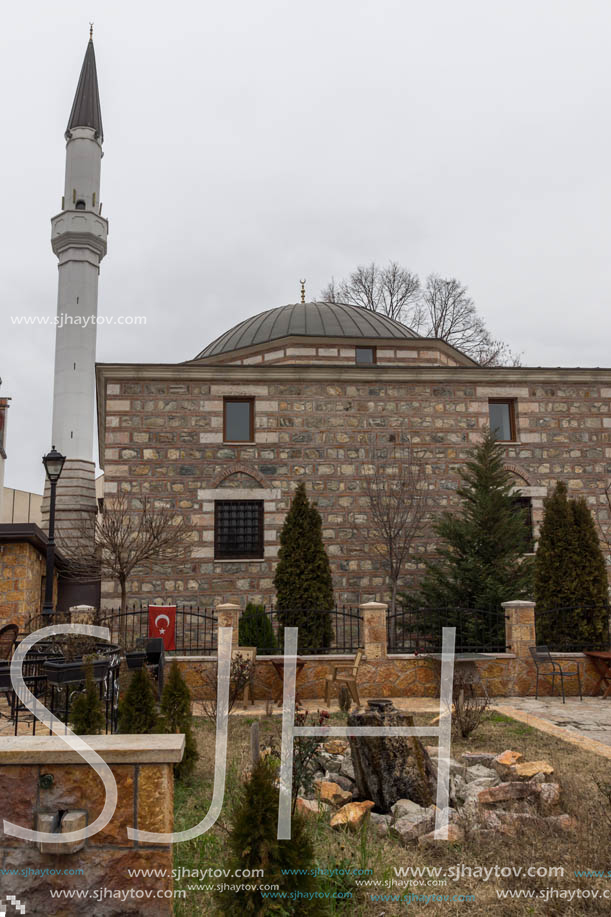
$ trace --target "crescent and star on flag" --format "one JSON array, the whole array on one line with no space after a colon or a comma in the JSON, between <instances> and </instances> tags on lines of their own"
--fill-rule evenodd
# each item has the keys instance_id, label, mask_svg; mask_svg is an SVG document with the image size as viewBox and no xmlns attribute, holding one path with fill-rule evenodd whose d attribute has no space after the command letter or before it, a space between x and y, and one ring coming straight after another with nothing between
<instances>
[{"instance_id":1,"label":"crescent and star on flag","mask_svg":"<svg viewBox=\"0 0 611 917\"><path fill-rule=\"evenodd\" d=\"M158 628L159 633L163 635L166 631L167 626L169 626L170 622L170 618L165 614L159 614L154 621L154 626ZM163 628L159 626L158 622L164 618L166 622L166 627Z\"/></svg>"}]
</instances>

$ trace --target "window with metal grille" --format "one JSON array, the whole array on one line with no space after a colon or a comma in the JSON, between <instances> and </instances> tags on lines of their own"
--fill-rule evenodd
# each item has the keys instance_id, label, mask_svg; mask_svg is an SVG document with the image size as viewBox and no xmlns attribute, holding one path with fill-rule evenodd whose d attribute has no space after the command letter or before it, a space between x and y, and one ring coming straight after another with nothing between
<instances>
[{"instance_id":1,"label":"window with metal grille","mask_svg":"<svg viewBox=\"0 0 611 917\"><path fill-rule=\"evenodd\" d=\"M253 500L215 501L215 559L226 559L262 558L264 554L263 531L263 501Z\"/></svg>"}]
</instances>

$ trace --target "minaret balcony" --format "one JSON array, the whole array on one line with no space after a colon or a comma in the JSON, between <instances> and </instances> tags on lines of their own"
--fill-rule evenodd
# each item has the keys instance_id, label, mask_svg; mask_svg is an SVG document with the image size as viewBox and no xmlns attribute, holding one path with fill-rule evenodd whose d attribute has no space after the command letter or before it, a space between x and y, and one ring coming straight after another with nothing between
<instances>
[{"instance_id":1,"label":"minaret balcony","mask_svg":"<svg viewBox=\"0 0 611 917\"><path fill-rule=\"evenodd\" d=\"M53 251L58 257L68 249L83 248L96 253L100 261L104 256L107 250L108 220L93 212L80 210L65 210L51 219L52 227L51 243Z\"/></svg>"}]
</instances>

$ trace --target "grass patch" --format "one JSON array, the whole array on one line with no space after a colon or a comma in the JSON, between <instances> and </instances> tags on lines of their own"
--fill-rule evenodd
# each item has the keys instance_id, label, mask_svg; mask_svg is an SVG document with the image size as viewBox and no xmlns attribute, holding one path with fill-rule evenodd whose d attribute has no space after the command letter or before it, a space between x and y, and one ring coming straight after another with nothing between
<instances>
[{"instance_id":1,"label":"grass patch","mask_svg":"<svg viewBox=\"0 0 611 917\"><path fill-rule=\"evenodd\" d=\"M505 724L507 734L511 733L512 735L524 736L536 734L537 730L535 728L502 714L493 711L490 715L490 722L501 724Z\"/></svg>"},{"instance_id":2,"label":"grass patch","mask_svg":"<svg viewBox=\"0 0 611 917\"><path fill-rule=\"evenodd\" d=\"M352 896L321 900L320 915L353 914L357 917L376 917L412 913L450 917L488 912L505 917L516 915L609 915L609 899L602 899L603 889L611 890L611 879L576 878L574 870L610 870L611 824L604 816L605 803L596 782L608 782L609 761L493 711L473 736L452 741L452 756L457 757L464 751L500 752L510 748L523 754L525 760L545 759L551 763L562 788L562 809L578 819L579 829L574 835L524 830L515 838L500 835L484 843L475 841L435 850L403 846L392 838L379 839L370 828L358 834L332 831L328 825L329 815L324 814L310 821L318 868L337 872L316 880L318 891ZM227 842L231 813L249 757L250 717L230 716L228 769L223 810L216 825L204 835L174 847L174 867L190 869L227 868L228 854ZM201 756L192 778L175 786L175 831L191 827L206 815L212 795L214 767L214 726L205 720L195 720L195 731ZM476 867L559 867L565 870L563 877L492 877L488 882L473 876L430 886L414 881L410 886L369 888L357 885L357 881L377 880L383 883L396 880L395 867L450 867L459 864ZM175 882L176 889L187 889L187 900L174 903L177 917L223 914L213 900L213 892L195 888L206 883L244 881L237 879L185 879ZM540 894L549 888L572 891L587 889L598 891L600 898L569 902L565 899L498 899L497 890L525 890ZM372 900L371 894L473 895L473 900L423 904ZM259 722L262 742L270 734L280 738L281 717L262 717ZM431 714L415 714L415 725L430 724ZM372 870L362 878L346 874L353 869ZM277 911L279 915L300 914L298 910ZM337 713L330 718L336 723L345 722Z\"/></svg>"}]
</instances>

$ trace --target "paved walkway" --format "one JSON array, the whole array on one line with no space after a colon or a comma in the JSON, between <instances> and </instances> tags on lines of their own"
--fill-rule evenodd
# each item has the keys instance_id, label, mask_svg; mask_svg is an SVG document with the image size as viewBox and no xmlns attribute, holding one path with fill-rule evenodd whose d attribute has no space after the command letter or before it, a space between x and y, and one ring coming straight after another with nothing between
<instances>
[{"instance_id":1,"label":"paved walkway","mask_svg":"<svg viewBox=\"0 0 611 917\"><path fill-rule=\"evenodd\" d=\"M439 701L434 698L393 698L393 703L398 709L414 713L439 713ZM266 715L266 701L257 701L253 704L245 706L238 702L232 711L232 715L240 715L249 717ZM8 719L9 709L3 695L0 695L0 737L14 735L14 724ZM323 698L305 700L304 708L311 712L326 709L334 713L340 710L336 700L327 706ZM19 721L19 735L32 735L31 717L27 714ZM195 701L192 707L193 715L198 716L203 716L203 706L201 702ZM36 727L36 734L46 735L50 732L47 727L37 722ZM282 707L274 705L271 711L273 715L282 715Z\"/></svg>"},{"instance_id":2,"label":"paved walkway","mask_svg":"<svg viewBox=\"0 0 611 917\"><path fill-rule=\"evenodd\" d=\"M583 701L571 696L563 706L560 698L540 698L510 697L496 700L494 709L553 736L611 759L611 699L585 697ZM410 698L392 698L396 708L407 712L439 714L439 700L434 698ZM267 705L263 700L245 707L239 702L233 710L234 714L253 717L265 715ZM8 709L4 697L0 694L0 737L14 735L14 724L7 719ZM305 705L310 712L327 708L324 699L308 699ZM33 734L31 722L21 721L19 731L21 735ZM194 701L193 712L197 717L203 714L200 703ZM37 723L36 734L48 734L47 728ZM330 712L337 712L338 706L336 700L330 704ZM282 708L274 705L273 713L279 716L282 712Z\"/></svg>"},{"instance_id":3,"label":"paved walkway","mask_svg":"<svg viewBox=\"0 0 611 917\"><path fill-rule=\"evenodd\" d=\"M435 698L394 698L389 698L398 710L413 713L439 713L439 700ZM320 710L327 710L333 714L340 710L336 699L327 704L323 698L309 698L302 701L302 708L311 713ZM232 715L257 716L262 716L266 714L266 702L259 700L245 706L239 701L232 711ZM203 706L201 702L195 701L192 707L193 715L198 716L203 715ZM269 712L273 715L282 715L282 707L274 703ZM366 699L362 699L363 706L366 706Z\"/></svg>"},{"instance_id":4,"label":"paved walkway","mask_svg":"<svg viewBox=\"0 0 611 917\"><path fill-rule=\"evenodd\" d=\"M15 732L14 722L10 721L10 709L5 694L0 694L0 737L10 736L14 736ZM18 735L32 735L32 717L28 712L20 715ZM37 721L36 728L36 735L50 735L49 729L41 723Z\"/></svg>"},{"instance_id":5,"label":"paved walkway","mask_svg":"<svg viewBox=\"0 0 611 917\"><path fill-rule=\"evenodd\" d=\"M498 699L495 704L495 709L536 728L583 748L611 758L611 699L584 697L583 701L570 696L563 705L561 698L510 697L506 699Z\"/></svg>"}]
</instances>

